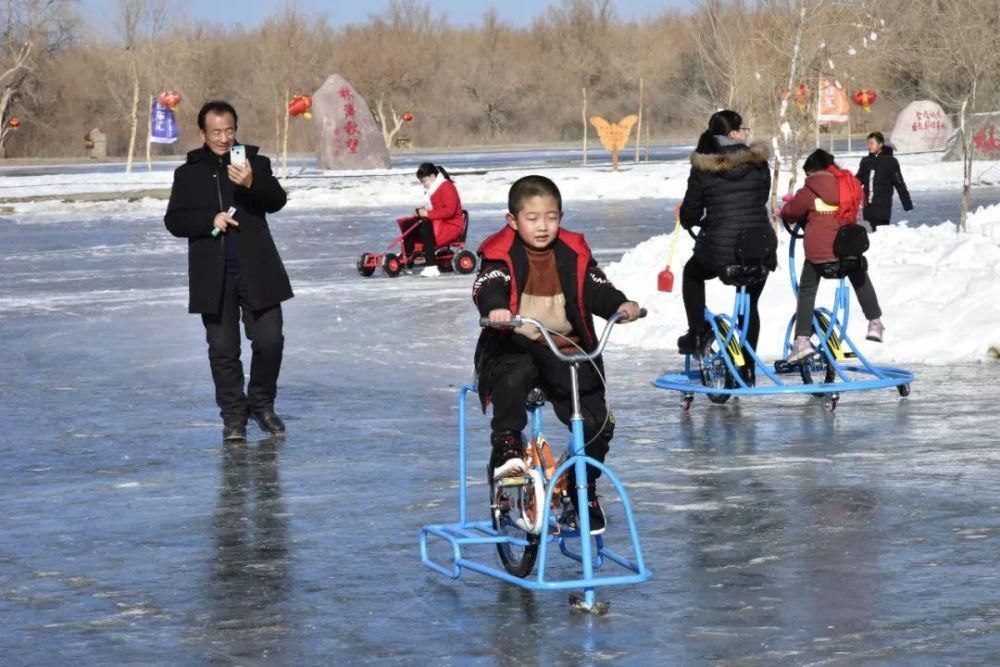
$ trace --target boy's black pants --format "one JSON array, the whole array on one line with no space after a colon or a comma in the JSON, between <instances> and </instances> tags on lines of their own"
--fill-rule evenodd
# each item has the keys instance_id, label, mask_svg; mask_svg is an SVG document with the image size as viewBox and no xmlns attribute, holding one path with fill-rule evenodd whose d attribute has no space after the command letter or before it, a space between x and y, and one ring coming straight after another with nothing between
<instances>
[{"instance_id":1,"label":"boy's black pants","mask_svg":"<svg viewBox=\"0 0 1000 667\"><path fill-rule=\"evenodd\" d=\"M527 425L526 401L531 390L536 387L542 388L558 419L568 426L572 415L572 397L569 365L557 359L550 350L536 343L517 344L511 341L496 359L490 369L490 385L492 389L493 415L491 426L494 432L505 430L521 432ZM607 409L603 384L593 366L589 363L579 366L580 398L584 432L585 454L603 463L608 452L614 429L613 417ZM588 483L592 483L601 475L597 469L588 466ZM574 472L570 469L570 479Z\"/></svg>"},{"instance_id":2,"label":"boy's black pants","mask_svg":"<svg viewBox=\"0 0 1000 667\"><path fill-rule=\"evenodd\" d=\"M249 411L259 412L273 410L283 353L282 312L280 304L256 311L251 310L247 304L246 287L238 274L226 274L219 314L202 314L208 345L208 352L220 414L225 422L246 422ZM244 372L241 360L241 340L239 328L241 313L246 335L251 342L252 353L250 379L244 395Z\"/></svg>"}]
</instances>

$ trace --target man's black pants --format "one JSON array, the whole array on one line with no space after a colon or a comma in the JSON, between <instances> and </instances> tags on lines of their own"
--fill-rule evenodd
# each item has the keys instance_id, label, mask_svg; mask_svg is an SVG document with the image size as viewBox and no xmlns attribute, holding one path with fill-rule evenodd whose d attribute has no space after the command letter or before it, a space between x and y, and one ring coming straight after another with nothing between
<instances>
[{"instance_id":1,"label":"man's black pants","mask_svg":"<svg viewBox=\"0 0 1000 667\"><path fill-rule=\"evenodd\" d=\"M283 352L282 315L280 304L256 311L250 309L247 300L246 287L238 274L226 274L219 314L202 314L205 329L210 363L216 390L216 399L223 420L246 422L249 412L273 410ZM244 395L244 374L241 359L241 340L239 328L241 313L246 335L251 342L252 354L250 380Z\"/></svg>"},{"instance_id":2,"label":"man's black pants","mask_svg":"<svg viewBox=\"0 0 1000 667\"><path fill-rule=\"evenodd\" d=\"M491 425L494 432L503 430L522 431L527 425L526 401L531 390L536 387L542 388L558 419L568 426L572 415L572 397L569 365L558 360L550 350L535 343L523 346L511 342L491 366L490 383L492 390L493 414ZM584 435L585 453L600 462L604 461L609 449L614 429L614 419L607 409L604 387L594 367L588 363L580 366L579 373L580 398ZM588 466L588 483L592 483L601 475L597 469Z\"/></svg>"}]
</instances>

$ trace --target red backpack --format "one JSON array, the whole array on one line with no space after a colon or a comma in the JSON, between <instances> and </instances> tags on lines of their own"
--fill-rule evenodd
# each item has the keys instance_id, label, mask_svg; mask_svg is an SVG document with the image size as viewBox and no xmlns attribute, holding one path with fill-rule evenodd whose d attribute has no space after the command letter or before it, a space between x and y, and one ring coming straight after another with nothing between
<instances>
[{"instance_id":1,"label":"red backpack","mask_svg":"<svg viewBox=\"0 0 1000 667\"><path fill-rule=\"evenodd\" d=\"M835 217L839 222L856 223L858 214L864 201L864 194L860 183L851 172L840 168L832 164L827 170L835 175L838 184L839 202Z\"/></svg>"}]
</instances>

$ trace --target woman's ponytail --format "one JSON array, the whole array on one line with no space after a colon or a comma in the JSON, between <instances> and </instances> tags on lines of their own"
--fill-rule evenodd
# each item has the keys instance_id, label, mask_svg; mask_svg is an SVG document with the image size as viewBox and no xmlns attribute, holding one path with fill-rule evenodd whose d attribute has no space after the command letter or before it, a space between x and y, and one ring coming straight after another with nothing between
<instances>
[{"instance_id":1,"label":"woman's ponytail","mask_svg":"<svg viewBox=\"0 0 1000 667\"><path fill-rule=\"evenodd\" d=\"M709 129L702 133L699 138L695 151L696 153L703 154L711 154L718 153L720 149L718 142L715 137L714 133Z\"/></svg>"},{"instance_id":2,"label":"woman's ponytail","mask_svg":"<svg viewBox=\"0 0 1000 667\"><path fill-rule=\"evenodd\" d=\"M727 137L731 132L740 130L743 124L743 119L737 112L729 110L719 110L710 117L707 130L700 137L696 149L696 153L711 154L719 152L721 148L717 136Z\"/></svg>"}]
</instances>

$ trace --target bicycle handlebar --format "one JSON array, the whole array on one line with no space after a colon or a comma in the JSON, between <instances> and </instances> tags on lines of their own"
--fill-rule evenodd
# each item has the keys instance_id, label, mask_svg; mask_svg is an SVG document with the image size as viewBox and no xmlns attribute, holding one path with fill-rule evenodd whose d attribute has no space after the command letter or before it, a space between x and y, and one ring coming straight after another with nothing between
<instances>
[{"instance_id":1,"label":"bicycle handlebar","mask_svg":"<svg viewBox=\"0 0 1000 667\"><path fill-rule=\"evenodd\" d=\"M790 235L795 239L800 239L804 238L804 230L801 224L797 223L794 228L790 225L788 221L782 219L783 224Z\"/></svg>"},{"instance_id":2,"label":"bicycle handlebar","mask_svg":"<svg viewBox=\"0 0 1000 667\"><path fill-rule=\"evenodd\" d=\"M570 363L592 360L601 355L607 343L612 329L624 316L622 312L617 312L609 318L596 347L592 352L567 355L561 352L548 329L537 319L515 315L510 322L499 324L491 323L488 317L481 317L479 323L481 327L490 327L502 329L512 329L526 324L535 326L540 332L550 349L560 360ZM645 308L640 308L639 319L646 317L648 313Z\"/></svg>"}]
</instances>

